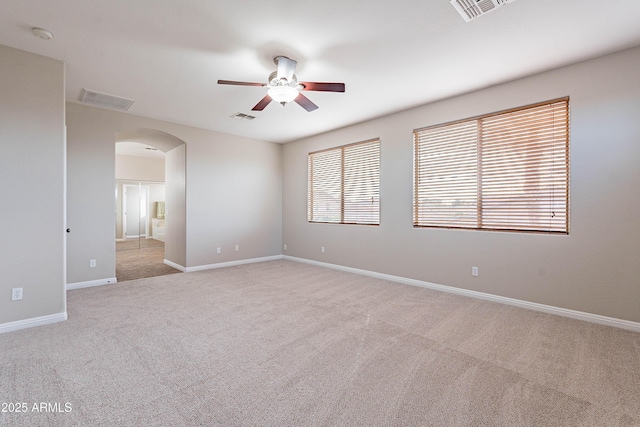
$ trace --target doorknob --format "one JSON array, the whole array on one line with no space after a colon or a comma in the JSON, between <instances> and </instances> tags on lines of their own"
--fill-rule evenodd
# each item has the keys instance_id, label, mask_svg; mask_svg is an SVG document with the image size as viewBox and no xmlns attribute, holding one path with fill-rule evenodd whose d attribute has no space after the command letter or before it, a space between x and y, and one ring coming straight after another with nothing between
<instances>
[{"instance_id":1,"label":"doorknob","mask_svg":"<svg viewBox=\"0 0 640 427\"><path fill-rule=\"evenodd\" d=\"M71 229L70 231L70 228L67 228L66 231L68 233L70 233Z\"/></svg>"}]
</instances>

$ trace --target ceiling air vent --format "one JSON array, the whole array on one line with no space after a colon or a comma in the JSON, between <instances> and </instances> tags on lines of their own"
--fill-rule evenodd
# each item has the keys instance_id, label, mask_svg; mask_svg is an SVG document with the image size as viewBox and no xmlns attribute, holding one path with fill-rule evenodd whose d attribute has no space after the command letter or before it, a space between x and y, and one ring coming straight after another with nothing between
<instances>
[{"instance_id":1,"label":"ceiling air vent","mask_svg":"<svg viewBox=\"0 0 640 427\"><path fill-rule=\"evenodd\" d=\"M232 118L239 120L251 120L255 119L255 116L249 115L244 113L238 112L229 117Z\"/></svg>"},{"instance_id":2,"label":"ceiling air vent","mask_svg":"<svg viewBox=\"0 0 640 427\"><path fill-rule=\"evenodd\" d=\"M135 101L131 99L124 98L113 95L103 93L86 89L83 89L81 97L81 102L91 105L99 107L112 109L122 111L127 111Z\"/></svg>"},{"instance_id":3,"label":"ceiling air vent","mask_svg":"<svg viewBox=\"0 0 640 427\"><path fill-rule=\"evenodd\" d=\"M482 15L492 11L501 6L507 3L510 3L516 0L450 0L451 3L466 22L468 22Z\"/></svg>"}]
</instances>

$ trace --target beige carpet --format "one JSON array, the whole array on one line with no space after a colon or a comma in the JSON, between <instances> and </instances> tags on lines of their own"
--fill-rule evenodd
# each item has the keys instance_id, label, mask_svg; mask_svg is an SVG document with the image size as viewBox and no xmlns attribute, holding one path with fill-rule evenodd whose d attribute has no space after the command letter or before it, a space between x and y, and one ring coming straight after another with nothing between
<instances>
[{"instance_id":1,"label":"beige carpet","mask_svg":"<svg viewBox=\"0 0 640 427\"><path fill-rule=\"evenodd\" d=\"M640 334L502 305L282 260L213 270L156 277L69 292L67 322L0 335L0 402L26 402L27 413L0 413L0 426L154 426L640 426ZM61 412L33 412L33 403L57 403Z\"/></svg>"},{"instance_id":2,"label":"beige carpet","mask_svg":"<svg viewBox=\"0 0 640 427\"><path fill-rule=\"evenodd\" d=\"M164 242L153 239L130 239L126 241L120 241L116 242L116 277L119 282L137 279L177 273L180 271L164 264Z\"/></svg>"}]
</instances>

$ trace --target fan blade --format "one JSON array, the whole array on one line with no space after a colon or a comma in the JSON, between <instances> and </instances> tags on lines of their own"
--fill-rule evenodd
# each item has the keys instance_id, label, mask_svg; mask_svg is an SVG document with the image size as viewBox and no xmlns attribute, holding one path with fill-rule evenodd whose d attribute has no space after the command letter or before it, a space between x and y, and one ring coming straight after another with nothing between
<instances>
[{"instance_id":1,"label":"fan blade","mask_svg":"<svg viewBox=\"0 0 640 427\"><path fill-rule=\"evenodd\" d=\"M275 58L277 66L277 78L280 79L285 78L289 82L291 81L294 73L297 62L296 61L284 56L279 56Z\"/></svg>"},{"instance_id":2,"label":"fan blade","mask_svg":"<svg viewBox=\"0 0 640 427\"><path fill-rule=\"evenodd\" d=\"M319 108L319 107L310 100L307 97L300 93L295 99L294 101L297 103L307 111L310 112L315 110Z\"/></svg>"},{"instance_id":3,"label":"fan blade","mask_svg":"<svg viewBox=\"0 0 640 427\"><path fill-rule=\"evenodd\" d=\"M272 100L272 98L268 95L266 95L263 99L256 104L252 109L254 111L262 111Z\"/></svg>"},{"instance_id":4,"label":"fan blade","mask_svg":"<svg viewBox=\"0 0 640 427\"><path fill-rule=\"evenodd\" d=\"M312 82L299 82L304 86L302 90L318 91L341 92L345 92L345 83L334 83Z\"/></svg>"},{"instance_id":5,"label":"fan blade","mask_svg":"<svg viewBox=\"0 0 640 427\"><path fill-rule=\"evenodd\" d=\"M252 86L256 86L263 87L267 85L260 83L242 82L236 81L222 80L218 80L217 82L218 84L231 85Z\"/></svg>"}]
</instances>

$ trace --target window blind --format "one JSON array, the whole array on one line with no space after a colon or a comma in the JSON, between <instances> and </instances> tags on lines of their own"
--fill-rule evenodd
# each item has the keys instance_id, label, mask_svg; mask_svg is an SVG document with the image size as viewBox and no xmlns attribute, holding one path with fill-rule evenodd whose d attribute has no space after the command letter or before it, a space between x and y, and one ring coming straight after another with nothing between
<instances>
[{"instance_id":1,"label":"window blind","mask_svg":"<svg viewBox=\"0 0 640 427\"><path fill-rule=\"evenodd\" d=\"M379 225L380 207L379 192L380 170L380 139L374 139L308 154L308 222L315 222Z\"/></svg>"},{"instance_id":2,"label":"window blind","mask_svg":"<svg viewBox=\"0 0 640 427\"><path fill-rule=\"evenodd\" d=\"M569 163L569 98L564 98L506 111L421 129L414 130L414 227L428 227L467 228L493 230L568 233Z\"/></svg>"}]
</instances>

